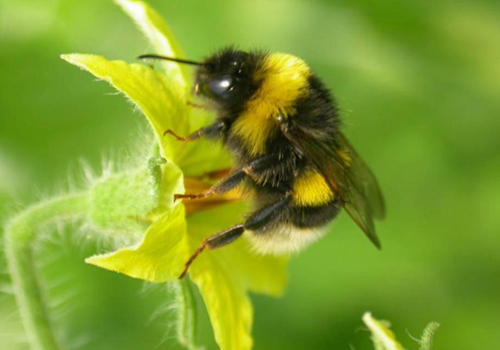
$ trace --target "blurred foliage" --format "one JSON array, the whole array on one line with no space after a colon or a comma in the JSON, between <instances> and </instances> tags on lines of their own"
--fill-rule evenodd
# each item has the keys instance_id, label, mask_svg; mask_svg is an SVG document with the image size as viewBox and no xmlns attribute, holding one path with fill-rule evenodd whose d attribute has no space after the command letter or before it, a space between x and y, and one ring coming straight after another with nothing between
<instances>
[{"instance_id":1,"label":"blurred foliage","mask_svg":"<svg viewBox=\"0 0 500 350\"><path fill-rule=\"evenodd\" d=\"M392 322L401 342L410 345L405 330L415 337L430 319L442 323L434 343L436 349L494 349L499 341L497 315L500 298L500 234L500 137L500 64L500 4L497 0L421 1L273 0L203 1L149 1L168 20L189 57L197 60L223 45L234 43L243 48L261 47L295 54L305 59L333 90L340 104L348 135L378 176L387 197L389 216L379 229L384 250L377 252L344 214L334 225L329 236L292 260L288 293L279 300L255 296L255 349L290 349L373 348L359 317L367 310ZM97 53L112 59L134 60L137 55L150 51L138 32L111 1L28 0L6 1L0 4L0 219L22 205L83 183L79 161L83 157L99 174L102 158L124 162L149 142L144 121L105 84L96 84L58 59L65 52ZM57 325L73 349L174 349L167 287L146 285L142 282L85 265L83 260L107 242L89 243L71 228L63 227L47 233L37 249ZM1 255L0 342L5 350L27 348ZM201 317L199 343L215 349L207 318Z\"/></svg>"}]
</instances>

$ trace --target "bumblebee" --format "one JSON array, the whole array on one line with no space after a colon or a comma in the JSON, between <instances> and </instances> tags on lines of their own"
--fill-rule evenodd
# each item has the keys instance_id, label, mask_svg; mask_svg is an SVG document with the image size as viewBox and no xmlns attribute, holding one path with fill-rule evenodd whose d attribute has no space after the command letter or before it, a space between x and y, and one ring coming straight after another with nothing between
<instances>
[{"instance_id":1,"label":"bumblebee","mask_svg":"<svg viewBox=\"0 0 500 350\"><path fill-rule=\"evenodd\" d=\"M252 193L253 209L244 222L205 239L187 262L180 279L185 275L190 265L203 250L220 248L231 243L243 235L247 236L257 251L266 254L284 254L299 251L325 234L328 225L343 207L376 247L381 247L375 231L374 219L384 219L385 207L381 191L373 174L342 133L338 109L329 91L303 60L292 55L282 53L246 52L229 47L222 50L200 62L154 55L144 55L139 58L156 58L196 65L194 95L202 98L216 113L216 121L185 137L179 136L172 130L165 131L181 141L193 141L202 137L208 140L222 142L234 157L234 167L231 174L203 193L175 195L176 199L192 199L220 195L242 185Z\"/></svg>"}]
</instances>

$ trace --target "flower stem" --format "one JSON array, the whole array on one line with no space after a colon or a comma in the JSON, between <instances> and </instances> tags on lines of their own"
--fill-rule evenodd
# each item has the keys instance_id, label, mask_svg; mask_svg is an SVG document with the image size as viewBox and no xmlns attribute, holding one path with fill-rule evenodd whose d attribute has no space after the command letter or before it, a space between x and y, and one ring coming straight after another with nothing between
<instances>
[{"instance_id":1,"label":"flower stem","mask_svg":"<svg viewBox=\"0 0 500 350\"><path fill-rule=\"evenodd\" d=\"M88 196L84 194L73 194L39 203L30 207L10 220L5 228L5 251L10 274L14 287L17 302L30 345L33 350L55 350L61 348L56 339L48 314L48 310L40 284L40 278L36 266L33 247L37 234L42 227L57 220L72 219L84 216L88 208Z\"/></svg>"},{"instance_id":2,"label":"flower stem","mask_svg":"<svg viewBox=\"0 0 500 350\"><path fill-rule=\"evenodd\" d=\"M432 344L435 332L436 332L440 325L441 324L439 324L435 322L430 322L426 327L423 332L421 340L421 345L420 350L432 350Z\"/></svg>"},{"instance_id":3,"label":"flower stem","mask_svg":"<svg viewBox=\"0 0 500 350\"><path fill-rule=\"evenodd\" d=\"M178 311L177 328L177 335L179 343L186 348L190 350L194 350L199 348L195 345L196 327L196 304L194 295L190 281L185 277L184 279L176 281L176 302Z\"/></svg>"}]
</instances>

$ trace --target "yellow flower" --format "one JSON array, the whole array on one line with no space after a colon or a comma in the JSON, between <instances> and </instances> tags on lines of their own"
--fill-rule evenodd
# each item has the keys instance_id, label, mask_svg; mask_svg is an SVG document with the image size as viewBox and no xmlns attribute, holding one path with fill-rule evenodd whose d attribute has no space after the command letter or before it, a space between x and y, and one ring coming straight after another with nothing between
<instances>
[{"instance_id":1,"label":"yellow flower","mask_svg":"<svg viewBox=\"0 0 500 350\"><path fill-rule=\"evenodd\" d=\"M188 104L190 87L189 74L181 66L171 62L159 62L162 68L160 72L145 64L129 64L122 61L109 61L102 57L93 55L71 54L61 56L65 60L89 72L98 78L106 81L129 98L144 114L152 128L159 146L159 154L167 162L161 166L161 180L158 184L159 194L154 206L140 218L147 218L151 223L142 240L133 246L123 248L111 253L87 258L88 263L136 278L159 283L177 280L187 260L203 239L237 222L245 208L244 202L234 203L235 195L230 195L214 200L174 203L173 194L183 192L186 187L190 193L201 191L207 187L206 174L229 167L228 154L220 147L209 147L202 141L190 143L181 143L172 138L163 136L164 130L171 129L182 135L186 135L204 125L208 125L213 115L191 108ZM276 296L281 294L285 285L287 258L254 255L244 239L219 250L203 252L189 269L190 278L198 287L206 305L214 331L216 341L222 349L248 349L252 347L251 329L253 312L247 291ZM183 57L167 26L158 14L141 1L117 0L118 5L134 20L153 46L155 53L171 56ZM106 208L104 204L97 211L116 211L120 208ZM127 186L118 177L115 186ZM144 173L139 172L137 176L141 178ZM126 213L134 217L136 213Z\"/></svg>"}]
</instances>

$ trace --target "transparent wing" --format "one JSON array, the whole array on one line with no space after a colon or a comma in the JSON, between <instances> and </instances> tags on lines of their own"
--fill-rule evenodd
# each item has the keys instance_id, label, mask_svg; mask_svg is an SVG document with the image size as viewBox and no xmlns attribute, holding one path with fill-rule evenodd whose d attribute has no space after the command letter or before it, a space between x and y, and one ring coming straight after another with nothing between
<instances>
[{"instance_id":1,"label":"transparent wing","mask_svg":"<svg viewBox=\"0 0 500 350\"><path fill-rule=\"evenodd\" d=\"M341 132L332 140L326 140L319 137L309 130L293 124L286 124L281 127L283 133L302 155L312 163L327 181L332 190L339 194L345 210L379 250L381 246L376 234L374 219L383 219L385 215L385 205L380 188L373 174L351 145L345 136Z\"/></svg>"},{"instance_id":2,"label":"transparent wing","mask_svg":"<svg viewBox=\"0 0 500 350\"><path fill-rule=\"evenodd\" d=\"M357 153L344 135L340 133L339 136L339 144L341 148L344 147L345 151L348 155L349 161L347 173L350 182L356 189L358 193L362 194L370 208L371 213L375 219L381 220L385 218L386 212L384 199L380 188L375 176L363 160Z\"/></svg>"}]
</instances>

